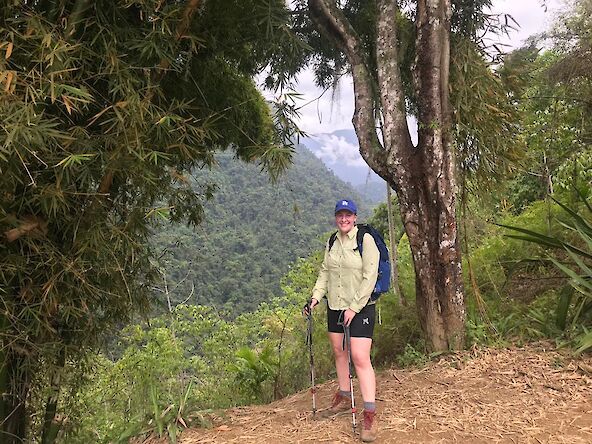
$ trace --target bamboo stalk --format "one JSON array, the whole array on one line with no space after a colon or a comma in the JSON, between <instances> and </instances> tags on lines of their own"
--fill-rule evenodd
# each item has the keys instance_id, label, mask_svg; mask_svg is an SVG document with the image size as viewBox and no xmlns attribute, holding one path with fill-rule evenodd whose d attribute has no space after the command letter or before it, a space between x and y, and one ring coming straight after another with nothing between
<instances>
[{"instance_id":1,"label":"bamboo stalk","mask_svg":"<svg viewBox=\"0 0 592 444\"><path fill-rule=\"evenodd\" d=\"M61 347L56 360L56 368L53 369L51 377L51 393L47 400L42 435L41 444L52 444L55 442L60 429L61 425L56 419L57 408L61 389L61 378L65 365L65 357L66 359L65 347Z\"/></svg>"}]
</instances>

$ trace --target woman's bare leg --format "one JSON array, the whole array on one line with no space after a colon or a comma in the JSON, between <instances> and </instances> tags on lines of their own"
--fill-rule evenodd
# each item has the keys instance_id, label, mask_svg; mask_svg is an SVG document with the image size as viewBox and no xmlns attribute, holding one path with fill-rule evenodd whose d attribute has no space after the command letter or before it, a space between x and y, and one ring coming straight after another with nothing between
<instances>
[{"instance_id":1,"label":"woman's bare leg","mask_svg":"<svg viewBox=\"0 0 592 444\"><path fill-rule=\"evenodd\" d=\"M362 395L363 401L367 403L371 403L375 402L376 383L374 370L370 358L370 353L372 342L372 338L362 338L352 337L351 339L352 359L354 364ZM347 371L347 355L346 357L346 373Z\"/></svg>"},{"instance_id":2,"label":"woman's bare leg","mask_svg":"<svg viewBox=\"0 0 592 444\"><path fill-rule=\"evenodd\" d=\"M349 374L348 363L347 348L343 349L344 334L340 333L336 333L328 332L334 355L339 387L341 391L349 392L350 388Z\"/></svg>"}]
</instances>

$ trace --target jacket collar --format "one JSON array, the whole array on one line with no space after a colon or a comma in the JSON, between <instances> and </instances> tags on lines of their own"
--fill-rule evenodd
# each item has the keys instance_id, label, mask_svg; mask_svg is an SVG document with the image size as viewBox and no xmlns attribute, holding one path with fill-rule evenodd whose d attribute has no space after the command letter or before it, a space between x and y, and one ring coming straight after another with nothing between
<instances>
[{"instance_id":1,"label":"jacket collar","mask_svg":"<svg viewBox=\"0 0 592 444\"><path fill-rule=\"evenodd\" d=\"M356 237L358 231L358 227L356 224L347 234L347 235L350 240Z\"/></svg>"}]
</instances>

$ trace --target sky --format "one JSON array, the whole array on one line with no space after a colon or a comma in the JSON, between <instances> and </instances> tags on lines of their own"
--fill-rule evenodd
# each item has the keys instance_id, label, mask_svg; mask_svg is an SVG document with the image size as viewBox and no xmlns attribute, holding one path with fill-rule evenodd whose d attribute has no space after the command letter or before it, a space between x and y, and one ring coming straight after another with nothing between
<instances>
[{"instance_id":1,"label":"sky","mask_svg":"<svg viewBox=\"0 0 592 444\"><path fill-rule=\"evenodd\" d=\"M301 117L298 122L300 128L313 137L323 133L329 133L342 129L353 129L351 121L354 109L353 92L351 77L342 80L335 91L330 90L325 92L315 86L313 73L308 69L300 75L298 79L297 90L303 97L300 105L304 105L301 111ZM521 46L529 36L546 30L552 23L563 3L563 0L493 0L492 13L506 13L511 15L518 23L520 27L505 38L496 36L496 41L508 44L507 51ZM357 146L341 146L340 149L349 151L353 149L357 152Z\"/></svg>"}]
</instances>

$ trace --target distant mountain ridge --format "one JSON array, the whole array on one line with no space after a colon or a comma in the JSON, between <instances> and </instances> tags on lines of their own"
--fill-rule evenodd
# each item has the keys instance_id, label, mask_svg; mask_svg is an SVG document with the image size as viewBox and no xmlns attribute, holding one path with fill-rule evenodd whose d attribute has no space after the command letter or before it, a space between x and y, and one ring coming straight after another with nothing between
<instances>
[{"instance_id":1,"label":"distant mountain ridge","mask_svg":"<svg viewBox=\"0 0 592 444\"><path fill-rule=\"evenodd\" d=\"M383 179L374 173L368 166L360 155L357 136L353 130L343 129L328 133L319 133L301 138L299 142L310 150L332 171L342 180L349 183L370 202L376 204L386 200L386 185Z\"/></svg>"},{"instance_id":2,"label":"distant mountain ridge","mask_svg":"<svg viewBox=\"0 0 592 444\"><path fill-rule=\"evenodd\" d=\"M306 257L312 252L323 248L326 234L334 228L332 211L336 200L346 197L355 199L360 209L360 217L363 221L370 213L371 206L350 185L345 183L328 170L322 162L305 147L299 146L296 151L293 166L273 185L257 165L240 162L227 153L218 156L219 167L211 171L201 171L195 174L196 186L211 182L218 185L213 200L205 204L205 222L195 230L184 226L165 226L155 234L154 246L160 251L165 251L161 261L166 274L168 291L174 303L188 299L188 303L214 305L225 308L232 314L250 310L280 291L279 283L291 264L299 257Z\"/></svg>"}]
</instances>

